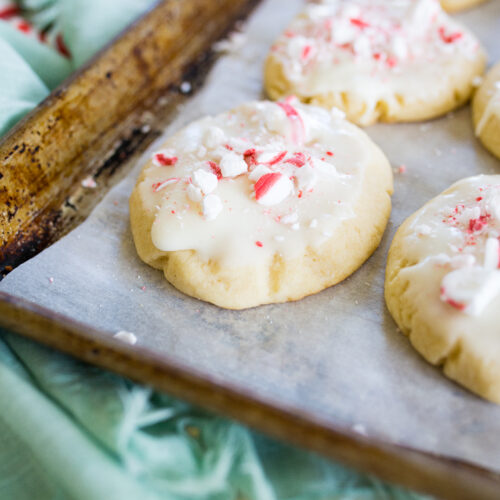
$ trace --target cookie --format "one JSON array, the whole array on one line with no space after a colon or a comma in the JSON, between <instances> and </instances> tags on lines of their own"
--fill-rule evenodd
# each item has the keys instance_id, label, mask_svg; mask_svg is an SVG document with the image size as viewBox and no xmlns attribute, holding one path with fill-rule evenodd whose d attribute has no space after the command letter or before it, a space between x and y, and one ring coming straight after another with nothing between
<instances>
[{"instance_id":1,"label":"cookie","mask_svg":"<svg viewBox=\"0 0 500 500\"><path fill-rule=\"evenodd\" d=\"M388 161L380 150L360 129L346 121L338 110L329 111L289 99L279 102L251 102L225 113L196 121L170 138L143 169L130 199L131 224L136 248L141 259L153 267L163 270L167 280L184 293L225 308L240 309L268 303L296 300L339 282L356 270L378 246L390 214L392 186L392 174Z\"/></svg>"},{"instance_id":2,"label":"cookie","mask_svg":"<svg viewBox=\"0 0 500 500\"><path fill-rule=\"evenodd\" d=\"M462 10L468 9L476 6L486 1L484 0L441 0L441 7L448 12L456 12Z\"/></svg>"},{"instance_id":3,"label":"cookie","mask_svg":"<svg viewBox=\"0 0 500 500\"><path fill-rule=\"evenodd\" d=\"M500 158L500 62L490 70L473 98L472 109L472 113L476 136L478 136L485 147L498 158Z\"/></svg>"},{"instance_id":4,"label":"cookie","mask_svg":"<svg viewBox=\"0 0 500 500\"><path fill-rule=\"evenodd\" d=\"M388 122L425 120L441 115L465 103L471 95L474 79L484 72L485 54L478 41L471 32L444 13L437 0L323 0L306 6L272 47L265 64L265 85L268 95L275 100L287 95L295 95L303 101L328 108L336 106L345 111L349 120L364 126L380 121Z\"/></svg>"},{"instance_id":5,"label":"cookie","mask_svg":"<svg viewBox=\"0 0 500 500\"><path fill-rule=\"evenodd\" d=\"M470 177L458 182L428 203L403 223L395 235L389 254L386 273L385 296L388 308L400 328L409 338L414 347L430 362L442 368L445 375L485 398L500 404L500 175Z\"/></svg>"}]
</instances>

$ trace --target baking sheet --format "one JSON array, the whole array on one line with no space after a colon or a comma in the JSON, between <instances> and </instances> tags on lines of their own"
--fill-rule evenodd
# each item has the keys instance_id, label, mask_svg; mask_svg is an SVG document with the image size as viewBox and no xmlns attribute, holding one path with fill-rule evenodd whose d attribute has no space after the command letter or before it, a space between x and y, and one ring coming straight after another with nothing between
<instances>
[{"instance_id":1,"label":"baking sheet","mask_svg":"<svg viewBox=\"0 0 500 500\"><path fill-rule=\"evenodd\" d=\"M134 332L140 345L158 354L165 353L187 367L194 367L208 377L256 392L263 399L297 411L312 412L324 423L339 426L385 440L474 462L500 472L500 446L494 438L500 435L500 406L493 405L460 388L423 360L396 327L383 303L383 283L386 254L395 230L406 217L457 179L475 174L500 172L500 164L474 139L468 107L439 120L413 125L377 125L366 130L386 153L395 168L405 164L407 172L395 174L395 192L391 220L380 248L358 272L341 284L299 302L265 306L241 312L226 311L185 296L166 283L161 272L144 265L136 255L128 223L128 198L142 164L107 195L85 223L47 250L15 270L0 283L0 289L109 332L109 337L121 330ZM180 112L166 134L205 114L221 112L246 100L262 97L262 63L273 40L301 7L300 0L265 0L245 25L245 44L217 62L203 87ZM459 17L483 40L492 62L500 59L500 2L494 0Z\"/></svg>"}]
</instances>

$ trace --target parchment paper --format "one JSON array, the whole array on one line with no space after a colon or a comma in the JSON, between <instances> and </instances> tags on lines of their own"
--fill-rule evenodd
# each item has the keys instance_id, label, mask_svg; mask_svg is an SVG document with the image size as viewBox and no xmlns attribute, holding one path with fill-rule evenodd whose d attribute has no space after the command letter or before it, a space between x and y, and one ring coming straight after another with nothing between
<instances>
[{"instance_id":1,"label":"parchment paper","mask_svg":"<svg viewBox=\"0 0 500 500\"><path fill-rule=\"evenodd\" d=\"M384 306L383 285L386 254L396 228L406 217L457 179L478 173L500 173L500 162L488 154L474 138L468 107L441 119L423 124L375 126L367 130L396 167L406 164L407 173L395 174L394 210L381 247L358 272L341 284L299 302L261 307L242 312L226 311L185 296L166 283L162 273L142 264L136 255L128 223L128 198L141 165L107 195L86 222L66 237L7 276L0 288L102 329L112 335L121 329L136 333L140 345L160 353L166 353L220 381L227 381L258 393L264 398L298 410L313 411L320 419L390 441L475 462L500 472L500 406L493 405L460 388L423 360L396 327ZM206 113L216 113L262 94L262 64L268 48L303 3L297 0L267 0L257 9L245 28L247 39L242 48L218 61L202 90L188 102L167 133ZM459 17L481 38L493 63L500 58L500 2L494 0Z\"/></svg>"}]
</instances>

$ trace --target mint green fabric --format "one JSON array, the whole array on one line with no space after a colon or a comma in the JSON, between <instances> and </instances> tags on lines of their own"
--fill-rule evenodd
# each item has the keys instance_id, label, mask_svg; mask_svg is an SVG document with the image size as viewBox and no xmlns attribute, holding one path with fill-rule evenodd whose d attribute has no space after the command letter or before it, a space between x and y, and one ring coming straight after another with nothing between
<instances>
[{"instance_id":1,"label":"mint green fabric","mask_svg":"<svg viewBox=\"0 0 500 500\"><path fill-rule=\"evenodd\" d=\"M80 362L7 332L0 332L0 500L327 500L410 499L422 498L311 454L266 438L239 425L105 371ZM15 31L8 23L0 21L0 133L4 133L44 98L66 76L152 4L151 0L21 0L27 17L39 28L62 33L73 56L71 60L63 58L53 50Z\"/></svg>"},{"instance_id":2,"label":"mint green fabric","mask_svg":"<svg viewBox=\"0 0 500 500\"><path fill-rule=\"evenodd\" d=\"M48 37L60 33L72 55L70 59L64 58L53 49L39 42L37 38L27 36L19 32L6 21L0 20L0 96L0 136L4 134L27 113L37 105L55 87L67 76L91 57L131 22L154 5L155 0L19 0L19 5L26 10L22 13L41 31L48 31Z\"/></svg>"},{"instance_id":3,"label":"mint green fabric","mask_svg":"<svg viewBox=\"0 0 500 500\"><path fill-rule=\"evenodd\" d=\"M17 57L34 72L49 90L53 89L65 78L73 71L72 63L51 48L30 37L26 36L4 21L0 21L0 40L7 43L14 54L9 54L6 59L2 48L2 58L4 61L0 62L0 68L10 59ZM26 75L22 75L24 80L29 81L30 79ZM7 75L7 73L2 72L1 75ZM8 80L8 78L2 78L2 80Z\"/></svg>"},{"instance_id":4,"label":"mint green fabric","mask_svg":"<svg viewBox=\"0 0 500 500\"><path fill-rule=\"evenodd\" d=\"M15 335L2 332L0 346L0 498L7 500L41 499L104 500L168 499L247 500L394 499L408 500L419 497L305 452L263 437L241 426L92 366L82 363Z\"/></svg>"},{"instance_id":5,"label":"mint green fabric","mask_svg":"<svg viewBox=\"0 0 500 500\"><path fill-rule=\"evenodd\" d=\"M47 96L49 92L47 87L36 73L11 45L6 41L0 38L0 76L0 119L0 134L6 131L43 99Z\"/></svg>"},{"instance_id":6,"label":"mint green fabric","mask_svg":"<svg viewBox=\"0 0 500 500\"><path fill-rule=\"evenodd\" d=\"M144 12L154 4L154 0L123 0L119 1L87 0L22 0L18 2L30 11L28 17L36 26L45 29L50 26L51 31L62 33L65 41L72 55L72 63L74 68L79 67L122 30L134 19Z\"/></svg>"}]
</instances>

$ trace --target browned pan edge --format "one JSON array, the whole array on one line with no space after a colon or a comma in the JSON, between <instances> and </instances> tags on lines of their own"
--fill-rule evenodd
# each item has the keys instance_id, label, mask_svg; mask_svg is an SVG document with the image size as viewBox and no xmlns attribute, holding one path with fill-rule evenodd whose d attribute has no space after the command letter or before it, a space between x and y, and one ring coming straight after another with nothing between
<instances>
[{"instance_id":1,"label":"browned pan edge","mask_svg":"<svg viewBox=\"0 0 500 500\"><path fill-rule=\"evenodd\" d=\"M211 58L207 56L213 43L234 26L235 21L248 13L259 0L164 0L125 31L98 54L91 61L62 84L0 142L0 265L0 274L4 274L52 243L74 223L82 220L77 206L71 201L73 193L85 176L102 172L103 168L111 175L115 168L120 167L128 152L143 148L154 138L154 134L142 133L145 114L153 117L150 124L159 129L177 109L184 96L179 94L179 84L186 77L200 79L206 74Z\"/></svg>"},{"instance_id":2,"label":"browned pan edge","mask_svg":"<svg viewBox=\"0 0 500 500\"><path fill-rule=\"evenodd\" d=\"M91 363L113 371L139 382L149 384L174 396L233 418L270 435L311 449L386 480L397 483L412 489L444 498L457 500L479 498L486 500L499 498L500 486L500 475L468 463L359 435L349 430L324 422L318 415L295 410L264 399L258 393L243 390L229 383L209 378L191 367L183 366L166 355L158 356L153 352L139 346L130 346L112 338L110 334L93 328L19 298L0 292L0 325L6 328L65 352Z\"/></svg>"}]
</instances>

